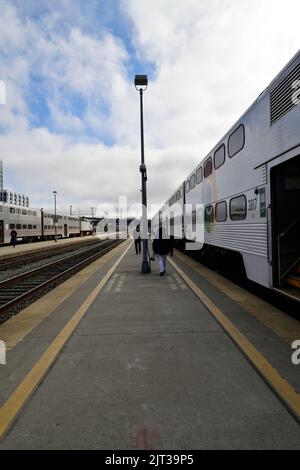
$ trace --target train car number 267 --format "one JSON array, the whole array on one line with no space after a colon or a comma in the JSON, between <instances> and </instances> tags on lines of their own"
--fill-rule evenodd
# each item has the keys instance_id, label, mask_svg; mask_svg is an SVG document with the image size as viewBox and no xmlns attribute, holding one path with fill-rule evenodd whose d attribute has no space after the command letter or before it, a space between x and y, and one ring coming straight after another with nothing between
<instances>
[{"instance_id":1,"label":"train car number 267","mask_svg":"<svg viewBox=\"0 0 300 470\"><path fill-rule=\"evenodd\" d=\"M248 202L248 211L255 211L257 206L257 198L252 198L254 199L249 199Z\"/></svg>"}]
</instances>

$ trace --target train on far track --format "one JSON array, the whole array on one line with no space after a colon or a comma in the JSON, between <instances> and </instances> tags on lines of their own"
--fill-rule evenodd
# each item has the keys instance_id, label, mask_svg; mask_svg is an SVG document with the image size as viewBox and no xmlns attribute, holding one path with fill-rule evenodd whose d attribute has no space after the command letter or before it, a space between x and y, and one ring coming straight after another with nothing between
<instances>
[{"instance_id":1,"label":"train on far track","mask_svg":"<svg viewBox=\"0 0 300 470\"><path fill-rule=\"evenodd\" d=\"M184 241L193 242L196 224L200 221L204 227L204 244L201 249L202 254L216 258L223 257L229 265L233 259L239 259L248 279L268 288L277 290L296 299L300 299L300 50L227 133L198 164L163 205L153 219L152 223L153 231L157 233L158 227L165 226L172 236L173 226Z\"/></svg>"},{"instance_id":2,"label":"train on far track","mask_svg":"<svg viewBox=\"0 0 300 470\"><path fill-rule=\"evenodd\" d=\"M64 238L92 235L92 225L86 218L70 215L66 215L56 214L56 220L54 214L42 209L37 209L0 203L0 245L5 244L10 242L10 233L12 229L16 229L18 240L31 242L41 240L47 240L54 239L56 235L58 238Z\"/></svg>"}]
</instances>

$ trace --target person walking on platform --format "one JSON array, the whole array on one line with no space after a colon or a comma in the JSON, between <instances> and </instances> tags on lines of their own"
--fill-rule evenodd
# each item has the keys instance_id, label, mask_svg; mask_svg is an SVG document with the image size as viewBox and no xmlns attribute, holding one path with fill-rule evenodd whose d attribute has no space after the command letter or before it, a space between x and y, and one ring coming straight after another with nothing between
<instances>
[{"instance_id":1,"label":"person walking on platform","mask_svg":"<svg viewBox=\"0 0 300 470\"><path fill-rule=\"evenodd\" d=\"M16 246L17 238L17 231L14 229L12 229L10 233L11 240L10 241L10 242L14 248Z\"/></svg>"},{"instance_id":2,"label":"person walking on platform","mask_svg":"<svg viewBox=\"0 0 300 470\"><path fill-rule=\"evenodd\" d=\"M137 225L137 226L134 231L133 234L134 241L135 245L135 250L137 255L141 253L141 244L140 229L140 225Z\"/></svg>"},{"instance_id":3,"label":"person walking on platform","mask_svg":"<svg viewBox=\"0 0 300 470\"><path fill-rule=\"evenodd\" d=\"M172 239L164 237L164 233L162 228L160 228L158 238L154 238L152 249L153 247L153 252L157 257L158 262L159 266L160 276L163 276L166 272L166 259L167 255L173 256L173 243Z\"/></svg>"}]
</instances>

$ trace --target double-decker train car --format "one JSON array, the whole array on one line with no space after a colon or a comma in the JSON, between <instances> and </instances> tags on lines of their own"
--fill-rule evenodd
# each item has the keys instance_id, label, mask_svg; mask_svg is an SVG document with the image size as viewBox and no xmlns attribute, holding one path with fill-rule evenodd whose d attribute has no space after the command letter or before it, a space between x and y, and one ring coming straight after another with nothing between
<instances>
[{"instance_id":1,"label":"double-decker train car","mask_svg":"<svg viewBox=\"0 0 300 470\"><path fill-rule=\"evenodd\" d=\"M178 203L183 206L182 228L185 240L193 240L193 226L201 220L204 226L204 250L208 250L213 255L224 253L239 254L248 278L266 287L279 290L288 295L298 297L300 289L300 118L300 50L254 103L188 176L182 184L182 192L176 191L166 205L169 213L173 205ZM185 207L192 207L192 224ZM160 219L165 218L161 213Z\"/></svg>"},{"instance_id":2,"label":"double-decker train car","mask_svg":"<svg viewBox=\"0 0 300 470\"><path fill-rule=\"evenodd\" d=\"M15 228L19 240L28 241L32 241L46 239L54 239L55 235L59 238L72 237L92 234L92 228L90 222L84 218L68 215L56 215L56 231L55 228L55 218L54 214L48 213L41 209L36 209L25 207L14 206L7 204L0 204L0 244L9 243L11 230Z\"/></svg>"}]
</instances>

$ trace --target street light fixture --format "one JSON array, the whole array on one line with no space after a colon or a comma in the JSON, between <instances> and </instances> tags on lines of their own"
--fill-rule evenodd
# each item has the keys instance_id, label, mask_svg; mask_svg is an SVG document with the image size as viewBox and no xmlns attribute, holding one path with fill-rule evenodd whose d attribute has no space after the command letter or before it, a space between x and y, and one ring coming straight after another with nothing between
<instances>
[{"instance_id":1,"label":"street light fixture","mask_svg":"<svg viewBox=\"0 0 300 470\"><path fill-rule=\"evenodd\" d=\"M143 258L141 270L142 273L151 273L151 267L148 254L148 230L147 207L147 190L146 186L147 176L144 153L144 143L143 108L143 93L147 88L148 84L148 80L147 75L135 75L135 79L134 82L136 90L140 92L140 112L141 134L141 163L140 167L142 187L142 229L143 253Z\"/></svg>"},{"instance_id":2,"label":"street light fixture","mask_svg":"<svg viewBox=\"0 0 300 470\"><path fill-rule=\"evenodd\" d=\"M56 206L56 201L57 191L53 191L54 197L54 224L55 238L54 238L56 243L57 241L57 223Z\"/></svg>"}]
</instances>

